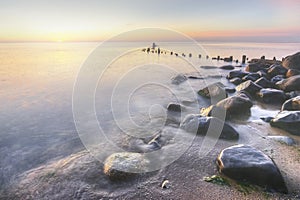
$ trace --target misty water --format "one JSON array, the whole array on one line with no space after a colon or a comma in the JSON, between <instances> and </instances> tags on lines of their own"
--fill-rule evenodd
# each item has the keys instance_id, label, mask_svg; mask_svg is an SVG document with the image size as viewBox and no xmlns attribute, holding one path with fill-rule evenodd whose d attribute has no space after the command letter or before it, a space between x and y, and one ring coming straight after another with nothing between
<instances>
[{"instance_id":1,"label":"misty water","mask_svg":"<svg viewBox=\"0 0 300 200\"><path fill-rule=\"evenodd\" d=\"M78 135L74 122L72 108L72 93L77 74L90 53L97 47L98 43L2 43L0 47L0 79L1 83L0 92L0 107L1 111L0 120L0 190L14 181L16 177L22 173L51 161L56 160L85 149ZM162 49L176 50L178 52L187 54L192 53L193 57L184 59L166 54L161 55L144 53L141 49L128 52L113 62L99 81L95 91L95 108L97 119L108 140L122 147L128 145L123 142L123 132L129 132L135 137L143 134L145 129L131 128L148 125L146 130L152 129L148 135L154 134L157 127L162 127L166 116L166 108L169 102L178 102L178 95L193 105L185 114L197 112L199 99L190 91L211 82L227 80L219 78L224 74L216 69L201 69L199 65L226 65L223 61L213 61L198 57L199 52L193 52L188 45L176 43L161 44ZM210 56L232 56L240 60L243 54L251 58L265 56L272 59L275 55L278 59L297 52L299 44L290 43L264 44L232 43L209 43L202 46ZM195 72L194 65L206 79L190 81L190 86L183 85L174 90L176 94L172 93L172 85L170 79L179 72L184 73L191 73ZM113 43L108 52L130 47L131 43ZM153 81L166 87L155 84L144 84ZM139 47L147 47L148 44L140 43ZM116 91L111 99L112 90ZM137 85L144 85L140 88L136 88ZM129 105L125 110L123 105ZM125 131L121 127L125 127Z\"/></svg>"}]
</instances>

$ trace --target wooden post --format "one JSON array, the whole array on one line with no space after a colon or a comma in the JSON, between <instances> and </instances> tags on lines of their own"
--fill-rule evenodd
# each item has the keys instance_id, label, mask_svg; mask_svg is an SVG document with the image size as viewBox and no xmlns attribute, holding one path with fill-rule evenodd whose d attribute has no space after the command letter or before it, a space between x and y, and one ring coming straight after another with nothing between
<instances>
[{"instance_id":1,"label":"wooden post","mask_svg":"<svg viewBox=\"0 0 300 200\"><path fill-rule=\"evenodd\" d=\"M242 58L242 64L245 64L246 62L246 55L243 55Z\"/></svg>"},{"instance_id":2,"label":"wooden post","mask_svg":"<svg viewBox=\"0 0 300 200\"><path fill-rule=\"evenodd\" d=\"M220 60L220 56L217 56L217 60L219 61Z\"/></svg>"}]
</instances>

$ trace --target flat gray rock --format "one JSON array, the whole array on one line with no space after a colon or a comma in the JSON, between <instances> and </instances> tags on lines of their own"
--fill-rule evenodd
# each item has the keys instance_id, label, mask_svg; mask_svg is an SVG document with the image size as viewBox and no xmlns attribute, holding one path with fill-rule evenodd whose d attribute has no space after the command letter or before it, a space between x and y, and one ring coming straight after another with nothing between
<instances>
[{"instance_id":1,"label":"flat gray rock","mask_svg":"<svg viewBox=\"0 0 300 200\"><path fill-rule=\"evenodd\" d=\"M266 155L262 152L250 146L246 145L235 145L222 150L217 159L217 165L219 172L233 179L240 181L244 181L261 186L261 187L265 187L269 190L274 190L278 192L287 193L288 191L283 178L279 170L273 160Z\"/></svg>"},{"instance_id":2,"label":"flat gray rock","mask_svg":"<svg viewBox=\"0 0 300 200\"><path fill-rule=\"evenodd\" d=\"M279 113L270 121L270 125L284 130L292 134L296 135L300 135L300 111L282 111Z\"/></svg>"}]
</instances>

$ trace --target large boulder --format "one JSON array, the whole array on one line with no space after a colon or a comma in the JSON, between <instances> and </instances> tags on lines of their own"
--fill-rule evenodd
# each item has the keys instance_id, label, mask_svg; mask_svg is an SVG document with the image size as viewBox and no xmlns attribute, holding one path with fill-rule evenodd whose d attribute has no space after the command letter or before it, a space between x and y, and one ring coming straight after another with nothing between
<instances>
[{"instance_id":1,"label":"large boulder","mask_svg":"<svg viewBox=\"0 0 300 200\"><path fill-rule=\"evenodd\" d=\"M276 115L270 122L270 125L284 130L292 134L296 135L300 135L300 128L299 130L300 124L300 111L282 111Z\"/></svg>"},{"instance_id":2,"label":"large boulder","mask_svg":"<svg viewBox=\"0 0 300 200\"><path fill-rule=\"evenodd\" d=\"M256 73L250 73L246 75L241 79L244 81L250 80L254 82L255 81L259 79L261 77L260 74Z\"/></svg>"},{"instance_id":3,"label":"large boulder","mask_svg":"<svg viewBox=\"0 0 300 200\"><path fill-rule=\"evenodd\" d=\"M273 77L272 76L271 81L272 83L276 84L276 83L285 79L285 76L283 75L277 75Z\"/></svg>"},{"instance_id":4,"label":"large boulder","mask_svg":"<svg viewBox=\"0 0 300 200\"><path fill-rule=\"evenodd\" d=\"M211 84L206 87L203 88L198 91L198 94L204 97L209 98L213 98L218 101L219 100L223 99L227 97L227 94L225 90L227 88L221 82L217 82L212 84Z\"/></svg>"},{"instance_id":5,"label":"large boulder","mask_svg":"<svg viewBox=\"0 0 300 200\"><path fill-rule=\"evenodd\" d=\"M247 81L242 83L236 87L236 90L239 91L245 91L250 94L253 95L255 94L263 88L250 80Z\"/></svg>"},{"instance_id":6,"label":"large boulder","mask_svg":"<svg viewBox=\"0 0 300 200\"><path fill-rule=\"evenodd\" d=\"M225 122L217 118L213 117L208 117L200 115L190 114L184 118L184 119L180 125L180 128L186 131L187 132L194 133L200 135L206 135L209 129L210 131L210 137L218 137L218 131L220 131L221 129L220 138L222 139L235 140L239 138L239 134L238 133L235 129Z\"/></svg>"},{"instance_id":7,"label":"large boulder","mask_svg":"<svg viewBox=\"0 0 300 200\"><path fill-rule=\"evenodd\" d=\"M242 93L241 94L229 97L220 101L216 104L216 107L224 109L226 113L226 117L229 118L236 116L244 115L245 114L250 113L250 109L253 105L252 101L250 100L248 96Z\"/></svg>"},{"instance_id":8,"label":"large boulder","mask_svg":"<svg viewBox=\"0 0 300 200\"><path fill-rule=\"evenodd\" d=\"M230 71L226 78L228 79L237 78L241 78L248 74L249 73L241 70L232 70L234 71Z\"/></svg>"},{"instance_id":9,"label":"large boulder","mask_svg":"<svg viewBox=\"0 0 300 200\"><path fill-rule=\"evenodd\" d=\"M243 82L241 78L236 77L234 78L233 78L229 80L232 84L237 85L241 84Z\"/></svg>"},{"instance_id":10,"label":"large boulder","mask_svg":"<svg viewBox=\"0 0 300 200\"><path fill-rule=\"evenodd\" d=\"M273 160L266 155L262 152L250 146L246 145L235 145L222 150L217 159L217 165L219 172L233 179L240 181L244 181L264 187L265 187L269 190L274 190L278 192L287 193L288 191L283 178L279 170Z\"/></svg>"},{"instance_id":11,"label":"large boulder","mask_svg":"<svg viewBox=\"0 0 300 200\"><path fill-rule=\"evenodd\" d=\"M300 52L299 51L298 53L288 56L285 58L284 59L282 63L283 66L288 69L293 69L300 70Z\"/></svg>"},{"instance_id":12,"label":"large boulder","mask_svg":"<svg viewBox=\"0 0 300 200\"><path fill-rule=\"evenodd\" d=\"M287 98L286 94L281 90L274 89L268 88L263 88L265 89L261 89L257 94L257 95L262 102L269 104L282 104Z\"/></svg>"},{"instance_id":13,"label":"large boulder","mask_svg":"<svg viewBox=\"0 0 300 200\"><path fill-rule=\"evenodd\" d=\"M274 88L275 86L276 85L267 79L263 77L259 78L259 79L255 81L255 83L263 88Z\"/></svg>"},{"instance_id":14,"label":"large boulder","mask_svg":"<svg viewBox=\"0 0 300 200\"><path fill-rule=\"evenodd\" d=\"M129 178L136 174L137 173L142 172L145 170L143 168L147 165L149 161L145 158L143 154L137 153L122 152L120 153L115 153L109 156L104 162L104 172L110 179L117 180L121 180Z\"/></svg>"},{"instance_id":15,"label":"large boulder","mask_svg":"<svg viewBox=\"0 0 300 200\"><path fill-rule=\"evenodd\" d=\"M293 76L289 78L283 80L276 83L277 87L287 92L300 90L300 75L296 75L298 76Z\"/></svg>"},{"instance_id":16,"label":"large boulder","mask_svg":"<svg viewBox=\"0 0 300 200\"><path fill-rule=\"evenodd\" d=\"M267 72L268 77L272 78L273 77L277 75L286 75L287 71L287 69L282 66L278 64L275 64L271 65Z\"/></svg>"},{"instance_id":17,"label":"large boulder","mask_svg":"<svg viewBox=\"0 0 300 200\"><path fill-rule=\"evenodd\" d=\"M296 96L298 97L295 97L286 101L287 102L283 102L285 103L283 104L281 109L282 111L285 110L291 111L300 110L300 96Z\"/></svg>"},{"instance_id":18,"label":"large boulder","mask_svg":"<svg viewBox=\"0 0 300 200\"><path fill-rule=\"evenodd\" d=\"M300 71L295 69L289 69L286 73L286 77L288 78L293 76L300 75Z\"/></svg>"},{"instance_id":19,"label":"large boulder","mask_svg":"<svg viewBox=\"0 0 300 200\"><path fill-rule=\"evenodd\" d=\"M265 64L262 62L257 62L255 63L250 63L250 64L246 66L245 70L248 72L256 72L262 70L266 70Z\"/></svg>"}]
</instances>

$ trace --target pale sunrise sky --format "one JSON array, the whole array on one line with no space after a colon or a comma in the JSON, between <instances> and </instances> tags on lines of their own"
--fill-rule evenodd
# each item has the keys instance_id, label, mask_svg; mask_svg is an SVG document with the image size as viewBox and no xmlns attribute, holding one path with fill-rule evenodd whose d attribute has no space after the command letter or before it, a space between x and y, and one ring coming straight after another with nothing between
<instances>
[{"instance_id":1,"label":"pale sunrise sky","mask_svg":"<svg viewBox=\"0 0 300 200\"><path fill-rule=\"evenodd\" d=\"M222 41L277 42L300 42L300 0L245 0L187 0L183 1L175 0L101 0L74 0L70 1L66 0L0 0L0 42L33 41L101 41L119 33L133 29L144 27L159 27L173 29L184 33L192 37L197 40Z\"/></svg>"}]
</instances>

